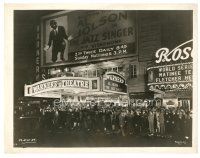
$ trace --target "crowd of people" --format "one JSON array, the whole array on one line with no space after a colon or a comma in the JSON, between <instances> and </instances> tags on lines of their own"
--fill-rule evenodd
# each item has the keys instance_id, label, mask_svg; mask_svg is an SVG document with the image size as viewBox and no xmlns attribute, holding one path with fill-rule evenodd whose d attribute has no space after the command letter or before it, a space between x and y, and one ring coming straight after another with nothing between
<instances>
[{"instance_id":1,"label":"crowd of people","mask_svg":"<svg viewBox=\"0 0 200 158\"><path fill-rule=\"evenodd\" d=\"M124 107L120 106L116 106L112 103L108 106L98 106L94 103L92 106L88 105L83 106L57 106L59 107L49 105L45 106L41 106L34 110L28 113L29 116L33 115L39 117L37 127L41 130L45 130L54 131L58 129L63 129L67 131L72 131L97 132L101 132L107 134L117 134L122 136L141 135L156 136L167 137L171 137L177 140L182 140L186 139L191 140L192 132L192 112L188 109L183 109L180 107L167 108L163 107L129 107L131 106ZM27 115L22 113L17 115L22 118Z\"/></svg>"}]
</instances>

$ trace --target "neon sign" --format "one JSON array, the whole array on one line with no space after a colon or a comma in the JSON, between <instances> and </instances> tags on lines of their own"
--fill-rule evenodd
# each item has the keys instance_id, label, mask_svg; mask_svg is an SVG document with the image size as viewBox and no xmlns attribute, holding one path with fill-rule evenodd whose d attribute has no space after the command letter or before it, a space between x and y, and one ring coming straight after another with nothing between
<instances>
[{"instance_id":1,"label":"neon sign","mask_svg":"<svg viewBox=\"0 0 200 158\"><path fill-rule=\"evenodd\" d=\"M155 55L157 59L155 62L158 63L164 62L177 61L181 59L181 60L185 60L191 58L189 57L193 57L192 54L192 50L193 50L191 46L188 46L189 43L190 45L193 41L194 40L190 40L188 41L187 41L181 44L175 48L171 51L170 52L168 48L161 48L158 50L157 51Z\"/></svg>"},{"instance_id":2,"label":"neon sign","mask_svg":"<svg viewBox=\"0 0 200 158\"><path fill-rule=\"evenodd\" d=\"M179 45L172 50L171 51L167 48L161 48L156 51L155 55L156 59L154 65L147 68L148 74L148 84L150 91L151 89L166 90L187 90L192 89L193 73L193 61L192 63L193 54L192 56L193 51L192 44L193 40L191 39Z\"/></svg>"}]
</instances>

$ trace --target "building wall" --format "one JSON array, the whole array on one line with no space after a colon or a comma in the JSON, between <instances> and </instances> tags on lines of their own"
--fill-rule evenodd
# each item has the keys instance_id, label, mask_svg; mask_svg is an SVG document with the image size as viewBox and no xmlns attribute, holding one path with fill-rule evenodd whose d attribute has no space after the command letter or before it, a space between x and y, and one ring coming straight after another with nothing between
<instances>
[{"instance_id":1,"label":"building wall","mask_svg":"<svg viewBox=\"0 0 200 158\"><path fill-rule=\"evenodd\" d=\"M14 13L14 65L14 101L16 102L18 98L24 96L24 85L27 84L31 84L35 82L35 73L36 43L36 32L37 32L36 28L37 24L39 24L40 17L50 13L57 12L56 10L52 11L48 10L43 11L25 10L15 10Z\"/></svg>"},{"instance_id":2,"label":"building wall","mask_svg":"<svg viewBox=\"0 0 200 158\"><path fill-rule=\"evenodd\" d=\"M136 52L134 57L122 58L106 61L100 61L100 60L96 62L83 64L81 65L77 63L76 66L69 65L65 65L61 67L53 67L58 68L72 67L72 70L77 71L85 69L97 69L102 68L108 69L111 67L119 66L123 66L123 74L127 80L128 86L128 90L130 93L145 92L146 88L146 79L145 68L147 67L147 63L154 60L154 55L156 50L162 47L166 47L171 50L180 43L188 40L192 38L192 11L136 11L136 47ZM15 29L14 48L15 75L15 91L16 97L23 95L23 85L31 82L33 83L35 79L34 73L35 53L35 37L36 31L35 27L38 23L41 17L42 16L57 11L43 11L37 12L31 11L16 11L15 14ZM130 69L130 65L136 65L137 69L137 78L130 78L130 74L132 70ZM48 71L49 67L44 69L45 76L41 76L41 80L48 78ZM27 14L29 18L27 18Z\"/></svg>"},{"instance_id":3,"label":"building wall","mask_svg":"<svg viewBox=\"0 0 200 158\"><path fill-rule=\"evenodd\" d=\"M115 60L110 59L107 61L103 61L89 62L85 64L81 64L71 65L62 66L62 70L67 67L71 68L71 71L75 72L75 76L90 77L98 76L98 71L102 69L108 71L118 71L114 68L119 67L124 67L120 72L126 78L128 86L128 92L133 93L144 92L148 90L147 86L147 77L146 70L148 63L154 60L155 53L159 48L166 47L170 49L174 47L180 42L186 40L188 38L192 38L192 26L186 24L191 23L192 16L192 12L188 11L143 11L136 11L136 33L137 39L136 44L137 42L136 56L130 57L126 57L118 59L113 59ZM137 70L137 77L131 77L132 70L130 65L135 65Z\"/></svg>"},{"instance_id":4,"label":"building wall","mask_svg":"<svg viewBox=\"0 0 200 158\"><path fill-rule=\"evenodd\" d=\"M134 78L130 79L130 78L127 80L129 93L141 92L145 92L146 88L146 78L145 80L146 72L146 67L147 63L145 62L140 62L136 61L131 63L132 64L136 64L138 68L137 71L137 78Z\"/></svg>"},{"instance_id":5,"label":"building wall","mask_svg":"<svg viewBox=\"0 0 200 158\"><path fill-rule=\"evenodd\" d=\"M71 71L75 72L75 76L79 74L80 76L81 72L88 71L93 71L102 69L110 71L115 71L116 69L114 68L119 67L117 68L121 67L123 68L122 71L117 71L126 78L126 80L128 87L128 92L144 92L146 88L146 82L145 78L146 74L146 68L147 62L138 62L136 57L131 57L133 58L124 58L116 60L107 61L98 63L96 64L92 64L80 66L76 66L71 68ZM137 77L133 78L129 77L131 76L130 74L132 73L130 67L132 65L136 65ZM99 76L97 75L95 76L89 76L88 77L94 77ZM85 77L87 77L88 76L86 75ZM81 73L84 74L86 73Z\"/></svg>"},{"instance_id":6,"label":"building wall","mask_svg":"<svg viewBox=\"0 0 200 158\"><path fill-rule=\"evenodd\" d=\"M167 11L163 11L161 16L165 18L161 18L161 28L162 34L161 39L162 43L162 47L166 47L170 49L172 49L179 45L179 44L189 40L193 38L193 22L192 11L188 10L188 11L181 10L183 11L170 11L172 12Z\"/></svg>"},{"instance_id":7,"label":"building wall","mask_svg":"<svg viewBox=\"0 0 200 158\"><path fill-rule=\"evenodd\" d=\"M161 18L164 18L160 15L161 13L157 11L138 11L137 21L138 27L137 31L138 37L138 60L141 61L150 61L152 60L157 49L161 48Z\"/></svg>"}]
</instances>

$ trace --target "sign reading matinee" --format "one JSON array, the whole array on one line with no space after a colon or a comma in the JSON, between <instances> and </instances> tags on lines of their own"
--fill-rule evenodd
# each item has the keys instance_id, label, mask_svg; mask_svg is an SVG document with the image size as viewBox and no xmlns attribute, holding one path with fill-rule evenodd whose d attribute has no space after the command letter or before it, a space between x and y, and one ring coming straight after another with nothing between
<instances>
[{"instance_id":1,"label":"sign reading matinee","mask_svg":"<svg viewBox=\"0 0 200 158\"><path fill-rule=\"evenodd\" d=\"M174 83L179 82L186 82L184 81L192 82L192 63L184 63L186 64L173 65L169 65L160 67L154 70L154 72L155 78L153 82L157 83L174 82Z\"/></svg>"}]
</instances>

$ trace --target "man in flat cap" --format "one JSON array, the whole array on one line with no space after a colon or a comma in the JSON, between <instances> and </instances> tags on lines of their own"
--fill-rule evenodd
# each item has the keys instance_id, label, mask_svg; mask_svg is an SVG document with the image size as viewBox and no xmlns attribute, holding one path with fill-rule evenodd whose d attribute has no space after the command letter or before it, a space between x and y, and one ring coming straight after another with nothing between
<instances>
[{"instance_id":1,"label":"man in flat cap","mask_svg":"<svg viewBox=\"0 0 200 158\"><path fill-rule=\"evenodd\" d=\"M66 47L66 43L65 40L69 40L68 41L72 39L72 37L70 36L68 37L65 31L65 28L62 26L58 26L56 20L51 20L50 23L50 25L52 29L52 31L50 32L48 44L49 45L45 46L44 50L47 51L51 46L52 44L52 61L55 62L57 61L57 57L59 52L60 52L60 59L64 61L65 60L64 57L64 52Z\"/></svg>"}]
</instances>

